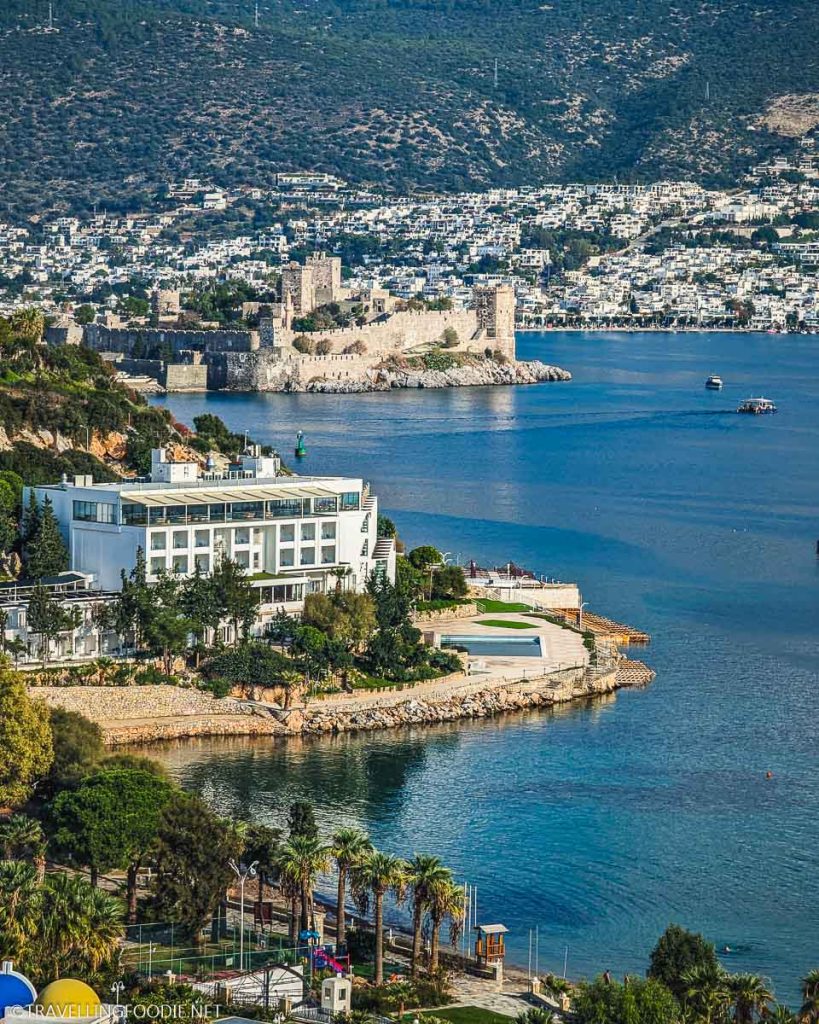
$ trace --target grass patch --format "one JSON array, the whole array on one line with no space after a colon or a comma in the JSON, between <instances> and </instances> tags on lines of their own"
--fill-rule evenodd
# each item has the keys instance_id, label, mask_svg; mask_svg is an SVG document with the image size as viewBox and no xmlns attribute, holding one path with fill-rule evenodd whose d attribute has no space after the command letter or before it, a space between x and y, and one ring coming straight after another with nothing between
<instances>
[{"instance_id":1,"label":"grass patch","mask_svg":"<svg viewBox=\"0 0 819 1024\"><path fill-rule=\"evenodd\" d=\"M483 1008L472 1006L459 1006L426 1011L432 1016L448 1021L452 1024L508 1024L513 1018ZM423 1018L424 1014L419 1015Z\"/></svg>"},{"instance_id":2,"label":"grass patch","mask_svg":"<svg viewBox=\"0 0 819 1024\"><path fill-rule=\"evenodd\" d=\"M517 621L510 621L491 619L486 620L477 620L478 624L492 627L516 629L532 629L537 628L536 624Z\"/></svg>"},{"instance_id":3,"label":"grass patch","mask_svg":"<svg viewBox=\"0 0 819 1024\"><path fill-rule=\"evenodd\" d=\"M505 602L496 600L482 599L475 602L479 612L483 613L492 612L530 612L532 607L521 602Z\"/></svg>"}]
</instances>

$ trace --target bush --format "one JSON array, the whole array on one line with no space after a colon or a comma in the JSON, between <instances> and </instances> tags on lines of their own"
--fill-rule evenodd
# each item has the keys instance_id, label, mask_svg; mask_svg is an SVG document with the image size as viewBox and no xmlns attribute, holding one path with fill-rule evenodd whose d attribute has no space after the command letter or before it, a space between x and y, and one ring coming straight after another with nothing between
<instances>
[{"instance_id":1,"label":"bush","mask_svg":"<svg viewBox=\"0 0 819 1024\"><path fill-rule=\"evenodd\" d=\"M444 331L442 337L442 344L444 348L453 348L457 347L460 341L458 333L453 327L447 327Z\"/></svg>"},{"instance_id":2,"label":"bush","mask_svg":"<svg viewBox=\"0 0 819 1024\"><path fill-rule=\"evenodd\" d=\"M223 699L229 695L232 689L232 684L229 680L216 676L207 679L203 679L200 683L200 689L210 693L215 697L219 699Z\"/></svg>"},{"instance_id":3,"label":"bush","mask_svg":"<svg viewBox=\"0 0 819 1024\"><path fill-rule=\"evenodd\" d=\"M344 349L345 354L364 355L367 351L367 344L361 339L358 339Z\"/></svg>"},{"instance_id":4,"label":"bush","mask_svg":"<svg viewBox=\"0 0 819 1024\"><path fill-rule=\"evenodd\" d=\"M310 355L314 354L316 350L316 341L304 334L300 334L294 339L293 344L294 349L301 354Z\"/></svg>"},{"instance_id":5,"label":"bush","mask_svg":"<svg viewBox=\"0 0 819 1024\"><path fill-rule=\"evenodd\" d=\"M333 348L332 343L328 338L321 338L316 345L316 353L321 356L325 356L331 353Z\"/></svg>"}]
</instances>

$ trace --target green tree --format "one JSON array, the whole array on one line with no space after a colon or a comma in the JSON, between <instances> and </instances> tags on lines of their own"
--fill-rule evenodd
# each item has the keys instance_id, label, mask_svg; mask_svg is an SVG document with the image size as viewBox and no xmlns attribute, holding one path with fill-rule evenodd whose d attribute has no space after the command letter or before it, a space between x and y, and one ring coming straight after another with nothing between
<instances>
[{"instance_id":1,"label":"green tree","mask_svg":"<svg viewBox=\"0 0 819 1024\"><path fill-rule=\"evenodd\" d=\"M580 1024L676 1024L681 1021L680 1008L672 993L660 982L654 979L630 979L626 985L598 978L592 983L582 982L578 987L572 1000L573 1018Z\"/></svg>"},{"instance_id":2,"label":"green tree","mask_svg":"<svg viewBox=\"0 0 819 1024\"><path fill-rule=\"evenodd\" d=\"M202 930L215 913L233 876L229 861L239 857L242 843L230 823L220 818L198 797L178 792L173 794L163 810L159 824L155 858L156 869L153 883L154 907L159 918L180 925L197 948L202 945Z\"/></svg>"},{"instance_id":3,"label":"green tree","mask_svg":"<svg viewBox=\"0 0 819 1024\"><path fill-rule=\"evenodd\" d=\"M41 583L37 583L32 590L29 600L27 618L29 632L40 637L40 653L42 662L45 666L50 659L52 642L65 633L72 632L79 624L82 615L77 607L65 607Z\"/></svg>"},{"instance_id":4,"label":"green tree","mask_svg":"<svg viewBox=\"0 0 819 1024\"><path fill-rule=\"evenodd\" d=\"M431 599L459 599L465 597L468 591L468 587L463 570L460 566L452 565L443 565L432 576Z\"/></svg>"},{"instance_id":5,"label":"green tree","mask_svg":"<svg viewBox=\"0 0 819 1024\"><path fill-rule=\"evenodd\" d=\"M682 1002L684 1009L698 1017L703 1024L720 1024L727 1013L731 1001L727 983L727 976L721 965L712 966L705 962L690 968L684 972L681 979L684 987Z\"/></svg>"},{"instance_id":6,"label":"green tree","mask_svg":"<svg viewBox=\"0 0 819 1024\"><path fill-rule=\"evenodd\" d=\"M687 986L682 977L693 968L704 968L712 972L716 972L719 966L714 946L700 934L691 932L675 924L670 924L660 938L651 954L647 976L661 982L674 994L679 1002L683 1000Z\"/></svg>"},{"instance_id":7,"label":"green tree","mask_svg":"<svg viewBox=\"0 0 819 1024\"><path fill-rule=\"evenodd\" d=\"M232 623L234 637L236 642L246 636L256 617L260 601L258 589L252 587L242 567L228 558L222 558L212 575L212 582L215 604L221 615Z\"/></svg>"},{"instance_id":8,"label":"green tree","mask_svg":"<svg viewBox=\"0 0 819 1024\"><path fill-rule=\"evenodd\" d=\"M288 812L288 832L291 839L298 837L318 838L318 827L316 822L314 809L312 803L301 801L296 801L290 805Z\"/></svg>"},{"instance_id":9,"label":"green tree","mask_svg":"<svg viewBox=\"0 0 819 1024\"><path fill-rule=\"evenodd\" d=\"M244 838L244 846L242 858L245 863L256 862L259 882L259 900L263 901L265 896L264 889L265 884L273 884L278 872L278 857L281 845L281 831L256 823L249 823Z\"/></svg>"},{"instance_id":10,"label":"green tree","mask_svg":"<svg viewBox=\"0 0 819 1024\"><path fill-rule=\"evenodd\" d=\"M173 791L169 782L153 773L130 769L102 770L84 781L76 790L59 793L52 807L51 816L54 827L53 841L57 849L67 855L71 861L91 868L92 884L96 884L98 871L126 870L128 920L130 924L136 920L138 871L156 840L161 815Z\"/></svg>"},{"instance_id":11,"label":"green tree","mask_svg":"<svg viewBox=\"0 0 819 1024\"><path fill-rule=\"evenodd\" d=\"M19 860L0 860L0 946L4 957L11 959L25 970L32 964L36 955L36 943L42 905L41 892L36 867Z\"/></svg>"},{"instance_id":12,"label":"green tree","mask_svg":"<svg viewBox=\"0 0 819 1024\"><path fill-rule=\"evenodd\" d=\"M734 1005L734 1018L735 1024L753 1024L754 1020L763 1015L772 999L772 994L769 988L761 977L748 973L741 973L727 977L727 988Z\"/></svg>"},{"instance_id":13,"label":"green tree","mask_svg":"<svg viewBox=\"0 0 819 1024\"><path fill-rule=\"evenodd\" d=\"M799 1013L801 1021L805 1024L819 1024L819 969L813 969L802 980L801 988L802 1004Z\"/></svg>"},{"instance_id":14,"label":"green tree","mask_svg":"<svg viewBox=\"0 0 819 1024\"><path fill-rule=\"evenodd\" d=\"M450 923L450 941L455 944L462 930L464 919L464 889L449 878L431 885L428 896L431 939L430 962L429 966L430 972L437 972L439 964L440 935L443 924L448 918Z\"/></svg>"},{"instance_id":15,"label":"green tree","mask_svg":"<svg viewBox=\"0 0 819 1024\"><path fill-rule=\"evenodd\" d=\"M458 346L460 339L457 330L450 326L443 331L442 338L442 346L445 348L453 348Z\"/></svg>"},{"instance_id":16,"label":"green tree","mask_svg":"<svg viewBox=\"0 0 819 1024\"><path fill-rule=\"evenodd\" d=\"M430 545L422 545L410 551L407 557L410 563L417 569L423 572L428 572L431 567L438 565L442 562L442 554L438 549Z\"/></svg>"},{"instance_id":17,"label":"green tree","mask_svg":"<svg viewBox=\"0 0 819 1024\"><path fill-rule=\"evenodd\" d=\"M61 534L51 501L46 497L41 508L34 515L30 511L26 522L23 552L24 567L27 578L38 580L47 577L54 576L69 569L69 554Z\"/></svg>"},{"instance_id":18,"label":"green tree","mask_svg":"<svg viewBox=\"0 0 819 1024\"><path fill-rule=\"evenodd\" d=\"M14 814L0 822L0 847L6 860L29 860L36 868L39 882L44 877L46 861L45 855L46 841L42 826L39 821L24 814Z\"/></svg>"},{"instance_id":19,"label":"green tree","mask_svg":"<svg viewBox=\"0 0 819 1024\"><path fill-rule=\"evenodd\" d=\"M79 713L59 708L51 708L49 716L53 745L53 760L42 787L44 795L48 797L63 789L74 787L97 766L105 751L101 728Z\"/></svg>"},{"instance_id":20,"label":"green tree","mask_svg":"<svg viewBox=\"0 0 819 1024\"><path fill-rule=\"evenodd\" d=\"M403 901L408 879L408 864L396 856L374 849L364 861L357 866L353 874L353 890L356 902L362 913L366 913L372 900L374 907L375 939L375 962L374 983L381 986L384 980L383 931L383 908L385 896L391 892L399 903Z\"/></svg>"},{"instance_id":21,"label":"green tree","mask_svg":"<svg viewBox=\"0 0 819 1024\"><path fill-rule=\"evenodd\" d=\"M48 710L44 704L29 697L21 676L0 666L0 806L17 808L28 800L34 787L48 772L54 756L53 740L49 722Z\"/></svg>"},{"instance_id":22,"label":"green tree","mask_svg":"<svg viewBox=\"0 0 819 1024\"><path fill-rule=\"evenodd\" d=\"M328 869L330 861L330 850L316 837L305 835L294 835L281 846L277 858L277 865L280 878L287 879L293 888L298 890L300 901L300 930L304 932L310 929L313 921L313 890L317 876Z\"/></svg>"},{"instance_id":23,"label":"green tree","mask_svg":"<svg viewBox=\"0 0 819 1024\"><path fill-rule=\"evenodd\" d=\"M452 872L444 866L438 857L416 853L409 864L409 882L412 906L412 923L413 939L411 963L412 976L416 978L420 967L422 947L422 934L425 915L431 908L435 887L453 881Z\"/></svg>"},{"instance_id":24,"label":"green tree","mask_svg":"<svg viewBox=\"0 0 819 1024\"><path fill-rule=\"evenodd\" d=\"M83 325L93 323L96 317L96 312L95 307L89 304L84 304L77 306L74 312L74 319L78 324Z\"/></svg>"},{"instance_id":25,"label":"green tree","mask_svg":"<svg viewBox=\"0 0 819 1024\"><path fill-rule=\"evenodd\" d=\"M337 873L337 944L343 948L346 943L346 898L347 884L351 882L353 873L372 851L372 844L367 834L356 828L346 827L337 830L331 838L330 854L334 861Z\"/></svg>"}]
</instances>

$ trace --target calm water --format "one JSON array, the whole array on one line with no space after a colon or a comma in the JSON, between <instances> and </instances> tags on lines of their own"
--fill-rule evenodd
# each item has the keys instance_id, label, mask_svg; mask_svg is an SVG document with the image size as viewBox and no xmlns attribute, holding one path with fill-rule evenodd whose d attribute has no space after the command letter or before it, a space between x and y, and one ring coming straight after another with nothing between
<instances>
[{"instance_id":1,"label":"calm water","mask_svg":"<svg viewBox=\"0 0 819 1024\"><path fill-rule=\"evenodd\" d=\"M310 452L303 470L368 477L409 545L428 541L463 558L517 562L559 578L580 580L591 608L645 628L655 637L647 657L659 674L652 687L582 709L428 730L314 742L199 741L166 752L181 780L228 809L275 822L293 798L311 798L328 828L342 821L361 823L381 846L405 855L422 848L438 854L479 888L480 919L506 923L517 960L525 963L528 928L540 927L540 967L561 970L566 946L570 974L641 971L654 940L670 920L678 921L735 950L725 961L732 970L755 970L772 978L781 997L795 999L798 977L819 962L819 757L819 578L815 548L819 530L819 338L680 334L522 335L519 351L572 369L574 382L529 387L342 396L173 396L168 403L184 422L205 409L289 453L297 428L305 430ZM779 415L752 419L732 413L740 399L761 393L777 400ZM708 373L722 374L727 386L721 394L702 388Z\"/></svg>"}]
</instances>

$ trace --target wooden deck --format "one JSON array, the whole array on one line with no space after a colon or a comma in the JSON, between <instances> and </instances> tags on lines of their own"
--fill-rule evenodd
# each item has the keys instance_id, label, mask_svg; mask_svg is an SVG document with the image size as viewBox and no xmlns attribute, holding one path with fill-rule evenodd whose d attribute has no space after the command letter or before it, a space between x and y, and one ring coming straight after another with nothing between
<instances>
[{"instance_id":1,"label":"wooden deck","mask_svg":"<svg viewBox=\"0 0 819 1024\"><path fill-rule=\"evenodd\" d=\"M624 659L618 663L616 671L617 685L623 687L638 687L647 685L652 682L657 674L651 668L641 661Z\"/></svg>"},{"instance_id":2,"label":"wooden deck","mask_svg":"<svg viewBox=\"0 0 819 1024\"><path fill-rule=\"evenodd\" d=\"M637 645L644 645L650 643L650 635L642 631L599 615L586 612L582 618L583 629L592 633L596 636L607 636L615 638L617 644L624 646Z\"/></svg>"}]
</instances>

